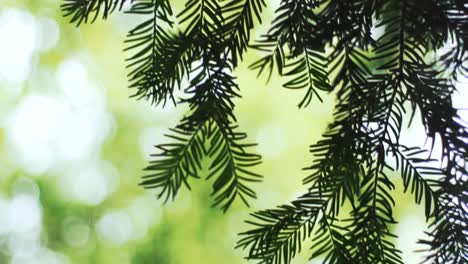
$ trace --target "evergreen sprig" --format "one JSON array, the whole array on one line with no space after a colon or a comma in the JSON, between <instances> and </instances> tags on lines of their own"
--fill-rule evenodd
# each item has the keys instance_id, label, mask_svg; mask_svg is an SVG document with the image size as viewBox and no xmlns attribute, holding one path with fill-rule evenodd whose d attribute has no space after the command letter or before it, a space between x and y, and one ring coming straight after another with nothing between
<instances>
[{"instance_id":1,"label":"evergreen sprig","mask_svg":"<svg viewBox=\"0 0 468 264\"><path fill-rule=\"evenodd\" d=\"M172 13L172 9L168 0L157 0L151 1L137 0L133 2L128 14L149 15L149 18L138 25L129 32L126 42L128 46L124 51L132 52L132 56L127 59L128 63L130 88L136 88L135 97L149 99L154 104L165 103L168 98L175 102L173 92L175 85L180 86L182 79L189 70L187 65L189 60L189 43L184 42L184 36L180 34L176 34L172 35L164 29L174 25L171 19Z\"/></svg>"},{"instance_id":2,"label":"evergreen sprig","mask_svg":"<svg viewBox=\"0 0 468 264\"><path fill-rule=\"evenodd\" d=\"M127 40L128 63L130 87L136 89L135 96L164 106L167 101L189 105L188 113L168 136L173 142L156 146L160 151L146 169L148 173L141 182L144 187L158 189L160 198L174 199L184 184L188 189L192 179L205 177L213 180L213 204L226 211L237 198L248 205L248 199L257 197L250 184L262 179L252 168L261 162L261 157L249 151L253 144L245 143L247 135L238 131L235 115L235 100L240 97L240 90L233 72L250 46L262 52L263 56L252 64L251 68L271 76L275 69L287 79L284 88L305 90L305 95L298 107L305 107L329 92L335 92L337 102L332 122L323 136L310 150L314 159L303 182L309 190L290 204L252 214L251 229L242 233L237 246L247 250L249 259L264 263L289 263L301 251L303 240L311 239L311 258L322 256L325 263L402 263L401 252L394 244L396 237L391 227L398 223L393 214L395 204L392 192L396 183L389 173L400 173L404 191L413 193L415 203L424 205L426 217L431 224L430 239L419 242L428 246L425 260L432 263L468 263L468 171L468 129L452 102L459 75L467 77L468 27L468 8L464 0L353 0L281 0L270 29L258 40L251 45L251 30L262 21L261 13L267 4L262 0L187 0L184 9L174 16L169 0L132 0L128 13L147 16L146 20L130 31ZM114 11L121 9L125 1L95 0L63 0L62 11L77 25L106 17ZM400 139L406 122L410 126L416 123L416 111L421 117L420 121L433 145L428 151L418 146L408 146ZM439 141L442 147L441 155L434 158L433 147ZM182 98L175 98L175 89L185 89ZM208 169L204 170L205 161L209 163Z\"/></svg>"},{"instance_id":3,"label":"evergreen sprig","mask_svg":"<svg viewBox=\"0 0 468 264\"><path fill-rule=\"evenodd\" d=\"M345 229L340 232L341 238L332 241L339 243L339 248L344 248L348 259L343 259L343 253L332 250L332 243L325 244L325 250L311 256L325 254L327 263L401 263L400 251L391 243L395 236L390 231L389 225L396 223L392 214L394 202L390 192L394 186L387 174L391 170L401 170L405 192L410 186L416 203L424 203L426 216L434 221L431 241L421 241L430 245L428 260L437 263L463 263L468 261L466 234L467 212L462 209L463 203L467 201L462 189L466 187L461 175L466 175L465 164L467 158L465 134L467 129L462 126L450 100L454 89L452 80L441 78L440 73L450 70L448 63L443 70L432 69L436 65L428 61L427 56L431 50L440 49L448 40L449 34L454 34L459 44L463 41L459 29L451 27L450 15L446 16L434 1L357 1L353 2L329 1L326 7L317 8L315 22L330 21L324 14L334 14L338 19L331 19L330 27L337 40L328 42L333 48L328 66L330 70L329 76L336 75L332 85L342 87L337 94L338 104L334 122L323 140L317 143L312 150L317 158L310 169L314 173L305 179L305 184L316 184L320 178L336 179L340 174L346 174L349 183L343 182L343 191L330 201L333 209L327 212L334 224ZM441 165L447 168L440 170L429 158L413 157L424 152L420 149L403 147L399 140L406 111L406 102L410 103L412 111L410 125L415 111L420 110L429 137L435 140L436 134L441 135L444 149ZM289 263L305 236L290 242L286 248L278 248L274 241L282 241L282 232L272 235L265 230L264 233L242 233L241 246L250 248L249 257L269 263ZM258 252L258 237L269 234L263 244L280 254L292 253L288 259L271 258L267 247ZM352 205L351 220L339 218L339 209L346 202ZM320 230L322 236L333 236L332 232L314 222L308 228ZM292 223L283 224L287 233L300 232L302 227ZM383 34L375 41L370 33L373 27L383 30ZM263 227L270 227L269 223L254 223L256 232ZM300 35L296 34L282 45L293 44ZM275 60L280 70L286 64L284 58ZM451 174L458 174L458 180L443 171L453 166ZM258 219L277 209L252 215ZM391 166L387 160L393 157L397 159L397 165ZM295 209L295 214L307 214L307 209ZM451 54L454 61L460 55L458 51L444 54ZM356 142L364 142L369 146L358 148ZM348 140L344 131L347 126L351 135ZM378 17L377 24L373 24L373 17ZM448 179L452 179L452 186L447 186ZM431 31L421 30L430 25ZM345 151L349 146L353 146L353 150Z\"/></svg>"},{"instance_id":4,"label":"evergreen sprig","mask_svg":"<svg viewBox=\"0 0 468 264\"><path fill-rule=\"evenodd\" d=\"M108 16L116 10L121 10L126 2L131 2L135 0L63 0L61 5L61 9L65 16L70 17L70 23L74 23L78 26L82 23L91 23L95 21L98 17L102 17L102 19L107 19Z\"/></svg>"},{"instance_id":5,"label":"evergreen sprig","mask_svg":"<svg viewBox=\"0 0 468 264\"><path fill-rule=\"evenodd\" d=\"M143 177L142 185L146 188L156 188L160 189L159 198L165 196L165 200L174 199L182 185L184 185L190 188L188 181L189 177L199 178L199 172L202 168L201 159L206 152L202 130L207 129L203 124L190 130L186 129L182 126L172 129L173 134L166 134L167 137L176 141L172 143L161 144L156 147L162 152L152 156L157 157L162 157L153 161L145 170L152 173Z\"/></svg>"}]
</instances>

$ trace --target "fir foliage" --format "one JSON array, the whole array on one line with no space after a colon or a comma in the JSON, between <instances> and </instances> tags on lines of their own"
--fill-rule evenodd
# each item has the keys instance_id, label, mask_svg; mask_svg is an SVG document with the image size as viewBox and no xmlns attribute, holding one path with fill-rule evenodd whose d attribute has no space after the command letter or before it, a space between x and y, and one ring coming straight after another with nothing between
<instances>
[{"instance_id":1,"label":"fir foliage","mask_svg":"<svg viewBox=\"0 0 468 264\"><path fill-rule=\"evenodd\" d=\"M74 23L78 26L82 23L91 23L95 21L99 16L106 20L108 16L116 10L121 10L125 2L129 2L133 0L63 0L61 7L61 9L65 16L70 17L70 23Z\"/></svg>"},{"instance_id":2,"label":"fir foliage","mask_svg":"<svg viewBox=\"0 0 468 264\"><path fill-rule=\"evenodd\" d=\"M298 107L304 107L333 91L336 96L334 118L321 140L310 147L314 163L305 169L309 174L304 180L307 192L289 204L253 213L249 222L251 229L241 233L237 247L247 250L247 258L262 263L289 263L301 251L303 240L312 240L311 258L322 256L326 263L402 263L401 252L394 244L396 237L392 231L397 222L393 214L395 203L392 193L396 180L389 173L400 173L404 191L413 194L415 203L424 206L431 239L419 241L426 246L425 261L432 263L468 263L468 130L452 102L458 77L467 77L468 25L468 5L462 0L281 0L270 28L259 40L251 41L251 30L262 21L261 14L267 4L262 0L187 0L180 14L173 14L170 0L135 0L131 1L89 0L63 0L62 10L72 23L79 25L108 15L129 2L127 13L148 17L128 33L127 44L130 89L135 89L135 97L149 100L154 105L164 105L168 102L190 105L188 113L167 137L173 142L160 145L141 183L146 188L157 189L159 198L173 200L183 186L190 188L190 181L199 178L212 179L214 205L226 211L237 199L248 205L249 199L257 197L251 185L263 178L252 168L261 162L261 157L249 150L254 144L246 143L247 135L239 131L235 115L235 100L241 96L233 71L250 47L261 51L264 55L251 65L252 69L270 76L275 70L286 78L284 88L304 90L305 94ZM400 139L404 126L419 122L423 125L432 147L406 146ZM443 147L440 156L434 157L433 146L438 143ZM186 95L176 99L176 89L183 89ZM205 158L212 164L203 171ZM345 205L351 209L348 213L342 210Z\"/></svg>"}]
</instances>

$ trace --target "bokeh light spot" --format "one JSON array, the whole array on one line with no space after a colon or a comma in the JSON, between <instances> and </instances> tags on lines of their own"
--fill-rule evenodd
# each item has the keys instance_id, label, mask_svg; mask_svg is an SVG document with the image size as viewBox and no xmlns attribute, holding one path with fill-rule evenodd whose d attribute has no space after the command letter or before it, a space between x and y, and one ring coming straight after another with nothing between
<instances>
[{"instance_id":1,"label":"bokeh light spot","mask_svg":"<svg viewBox=\"0 0 468 264\"><path fill-rule=\"evenodd\" d=\"M127 242L131 239L133 228L129 215L125 211L119 210L113 210L101 217L97 224L96 228L99 235L102 239L110 245L119 246Z\"/></svg>"},{"instance_id":2,"label":"bokeh light spot","mask_svg":"<svg viewBox=\"0 0 468 264\"><path fill-rule=\"evenodd\" d=\"M284 127L271 126L267 126L260 128L256 135L256 139L258 144L257 149L262 154L263 158L268 159L275 159L280 157L283 152L287 150L288 146L288 132Z\"/></svg>"},{"instance_id":3,"label":"bokeh light spot","mask_svg":"<svg viewBox=\"0 0 468 264\"><path fill-rule=\"evenodd\" d=\"M32 56L35 49L38 36L37 27L35 19L29 12L16 9L7 9L0 14L0 36L2 36L2 40L0 42L0 81L20 82L25 81L32 67Z\"/></svg>"},{"instance_id":4,"label":"bokeh light spot","mask_svg":"<svg viewBox=\"0 0 468 264\"><path fill-rule=\"evenodd\" d=\"M77 217L67 217L62 224L62 236L64 240L69 246L78 248L86 245L89 239L90 235L90 229L88 225L81 219Z\"/></svg>"}]
</instances>

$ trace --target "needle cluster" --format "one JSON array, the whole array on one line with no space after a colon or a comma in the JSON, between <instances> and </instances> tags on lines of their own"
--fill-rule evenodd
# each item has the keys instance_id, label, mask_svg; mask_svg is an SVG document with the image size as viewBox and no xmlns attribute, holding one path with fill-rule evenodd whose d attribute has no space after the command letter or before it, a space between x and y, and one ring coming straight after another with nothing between
<instances>
[{"instance_id":1,"label":"needle cluster","mask_svg":"<svg viewBox=\"0 0 468 264\"><path fill-rule=\"evenodd\" d=\"M187 0L184 10L173 15L170 0L64 0L62 6L64 13L76 25L104 18L128 3L128 13L149 17L129 32L127 39L129 82L137 98L145 98L155 105L164 105L167 101L189 105L190 110L168 136L173 142L156 146L160 151L147 169L141 185L158 190L159 197L172 200L183 186L189 187L193 179L205 177L213 180L213 203L226 211L237 198L248 204L248 199L257 197L250 184L260 181L262 176L253 171L253 167L261 162L261 157L250 150L253 145L245 142L247 135L238 131L235 115L235 99L241 96L233 71L249 47L260 50L264 55L250 66L254 70L271 75L275 71L286 78L284 88L303 90L305 94L298 107L305 107L333 91L336 96L334 118L323 135L323 139L311 146L312 164L305 169L310 173L304 180L307 190L303 195L289 204L253 213L250 230L241 233L237 246L247 250L247 258L262 263L289 263L301 250L301 243L312 239L311 258L322 256L326 263L402 263L401 252L394 244L396 237L391 230L397 222L393 214L395 203L392 193L396 179L388 175L399 173L405 192L413 193L415 202L424 206L426 219L430 222L429 239L419 241L427 247L425 261L432 263L468 263L468 131L452 102L459 76L467 77L468 25L468 4L461 0L281 0L270 28L266 34L256 41L250 41L251 31L261 20L261 13L267 4L262 0ZM439 156L431 159L432 148L406 145L400 141L404 127L422 123L431 142L440 142L442 150ZM202 160L209 156L211 163L207 175L203 175ZM188 98L175 98L174 89L185 89Z\"/></svg>"}]
</instances>

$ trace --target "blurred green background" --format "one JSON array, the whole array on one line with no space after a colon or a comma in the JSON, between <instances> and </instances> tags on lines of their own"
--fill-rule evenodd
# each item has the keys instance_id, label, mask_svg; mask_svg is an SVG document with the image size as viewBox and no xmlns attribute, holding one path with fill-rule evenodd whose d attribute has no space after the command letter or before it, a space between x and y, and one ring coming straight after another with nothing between
<instances>
[{"instance_id":1,"label":"blurred green background","mask_svg":"<svg viewBox=\"0 0 468 264\"><path fill-rule=\"evenodd\" d=\"M245 62L236 70L243 97L237 101L236 113L242 130L248 133L250 140L259 143L256 151L263 155L264 161L256 170L266 176L263 182L254 186L259 198L251 203L251 209L237 202L226 214L211 208L210 185L204 180L192 181L193 191L183 190L175 201L162 205L153 192L144 190L137 185L154 150L153 145L169 141L163 135L180 120L186 108L169 106L164 109L151 107L148 102L129 99L132 92L127 87L123 39L128 31L143 18L117 12L108 20L76 28L60 15L59 0L0 0L0 263L26 264L31 263L58 264L67 263L166 264L199 263L246 263L244 251L234 248L238 233L247 229L244 221L251 212L289 202L307 190L300 181L307 174L300 169L311 164L312 157L308 152L309 145L317 141L332 119L333 95L323 95L324 103L315 100L307 109L297 109L303 92L282 89L283 79L275 75L267 85L265 76L257 78L257 73L248 70L247 66L261 55L251 50L245 57ZM397 184L395 214L400 223L392 228L400 238L396 243L403 253L405 263L418 263L422 257L413 251L422 247L415 242L422 237L426 227L422 208L414 205L411 195L403 195L401 185ZM425 139L419 127L405 134L409 140L423 143ZM294 263L320 263L320 259L308 261L307 242L303 251ZM271 6L263 15L270 20L278 1L268 1ZM265 22L253 35L258 36L269 27ZM180 10L183 0L175 3L175 10Z\"/></svg>"}]
</instances>

